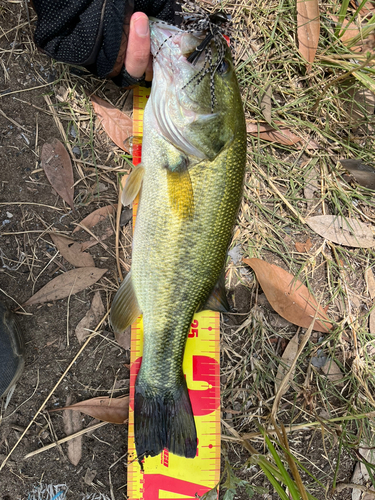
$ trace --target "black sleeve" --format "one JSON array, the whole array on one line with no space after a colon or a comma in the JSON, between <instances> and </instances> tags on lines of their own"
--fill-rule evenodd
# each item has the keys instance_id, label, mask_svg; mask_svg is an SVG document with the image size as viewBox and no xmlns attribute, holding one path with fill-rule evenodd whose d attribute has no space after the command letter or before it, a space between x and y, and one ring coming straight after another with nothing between
<instances>
[{"instance_id":1,"label":"black sleeve","mask_svg":"<svg viewBox=\"0 0 375 500\"><path fill-rule=\"evenodd\" d=\"M175 22L175 0L33 0L33 5L38 17L34 38L37 46L46 54L59 61L84 67L99 77L113 78L116 83L122 87L139 81L128 76L123 67L130 18L133 12L140 11L168 22Z\"/></svg>"}]
</instances>

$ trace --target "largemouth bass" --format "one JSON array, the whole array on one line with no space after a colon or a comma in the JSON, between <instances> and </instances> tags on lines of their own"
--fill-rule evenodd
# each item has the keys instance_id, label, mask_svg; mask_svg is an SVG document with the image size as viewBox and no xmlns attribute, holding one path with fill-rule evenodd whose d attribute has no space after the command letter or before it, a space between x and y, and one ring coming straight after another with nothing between
<instances>
[{"instance_id":1,"label":"largemouth bass","mask_svg":"<svg viewBox=\"0 0 375 500\"><path fill-rule=\"evenodd\" d=\"M144 348L141 366L135 385L134 417L135 425L135 441L138 458L157 455L165 448L174 454L191 458L196 457L197 435L186 383L182 370L182 363L187 337L194 312L204 309L223 310L226 300L218 289L222 287L226 254L241 198L246 156L246 129L243 109L229 47L221 35L211 39L208 33L189 33L161 22L151 22L151 42L154 59L154 74L151 94L144 112L144 133L141 164L134 168L127 181L123 195L123 203L129 205L141 189L134 235L131 271L120 286L111 307L111 322L115 331L122 331L142 313L144 326Z\"/></svg>"}]
</instances>

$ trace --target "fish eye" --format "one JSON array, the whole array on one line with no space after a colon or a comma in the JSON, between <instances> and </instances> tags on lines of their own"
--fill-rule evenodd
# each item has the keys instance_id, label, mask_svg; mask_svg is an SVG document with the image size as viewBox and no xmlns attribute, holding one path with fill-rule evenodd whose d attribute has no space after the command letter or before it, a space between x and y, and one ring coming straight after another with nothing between
<instances>
[{"instance_id":1,"label":"fish eye","mask_svg":"<svg viewBox=\"0 0 375 500\"><path fill-rule=\"evenodd\" d=\"M223 59L220 64L218 68L219 73L221 74L225 74L229 71L230 67L229 61L227 59Z\"/></svg>"}]
</instances>

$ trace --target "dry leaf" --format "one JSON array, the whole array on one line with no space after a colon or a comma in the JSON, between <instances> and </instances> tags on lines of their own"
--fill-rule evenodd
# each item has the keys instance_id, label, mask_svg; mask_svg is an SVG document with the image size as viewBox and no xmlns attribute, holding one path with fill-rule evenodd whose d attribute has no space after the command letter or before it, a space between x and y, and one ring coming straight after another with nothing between
<instances>
[{"instance_id":1,"label":"dry leaf","mask_svg":"<svg viewBox=\"0 0 375 500\"><path fill-rule=\"evenodd\" d=\"M127 139L132 136L133 127L133 123L131 118L104 100L92 94L91 98L92 104L96 114L100 118L103 128L114 143L123 150L130 153L130 152L127 146Z\"/></svg>"},{"instance_id":2,"label":"dry leaf","mask_svg":"<svg viewBox=\"0 0 375 500\"><path fill-rule=\"evenodd\" d=\"M371 13L372 14L375 9L375 5L373 1L374 0L369 0L371 1L367 1L365 5L361 8L360 13L363 17L364 16L369 13ZM350 3L353 9L356 10L357 10L359 4L358 4L356 0L350 0Z\"/></svg>"},{"instance_id":3,"label":"dry leaf","mask_svg":"<svg viewBox=\"0 0 375 500\"><path fill-rule=\"evenodd\" d=\"M66 409L63 413L64 430L67 436L69 436L81 430L82 428L82 421L80 413L77 413L70 410ZM78 436L68 441L68 457L71 463L75 466L78 464L82 456L82 436ZM68 405L72 399L69 395L67 402Z\"/></svg>"},{"instance_id":4,"label":"dry leaf","mask_svg":"<svg viewBox=\"0 0 375 500\"><path fill-rule=\"evenodd\" d=\"M353 23L355 22L350 22L350 25L348 20L344 19L340 28L339 38L345 46L352 41L351 40L360 34L360 29ZM331 19L337 24L339 20L338 16L332 14L328 14ZM356 52L361 52L361 48L353 46L352 50Z\"/></svg>"},{"instance_id":5,"label":"dry leaf","mask_svg":"<svg viewBox=\"0 0 375 500\"><path fill-rule=\"evenodd\" d=\"M326 364L320 368L323 372L332 383L336 383L341 380L342 380L343 376L342 372L338 366L332 359L328 358ZM344 385L341 383L336 385L341 386Z\"/></svg>"},{"instance_id":6,"label":"dry leaf","mask_svg":"<svg viewBox=\"0 0 375 500\"><path fill-rule=\"evenodd\" d=\"M131 338L131 327L127 327L124 332L121 333L115 332L115 338L117 342L122 348L126 350L130 350Z\"/></svg>"},{"instance_id":7,"label":"dry leaf","mask_svg":"<svg viewBox=\"0 0 375 500\"><path fill-rule=\"evenodd\" d=\"M50 410L51 413L59 410L75 410L105 422L117 424L125 424L128 418L129 408L129 396L123 396L118 398L102 397L98 397L61 408Z\"/></svg>"},{"instance_id":8,"label":"dry leaf","mask_svg":"<svg viewBox=\"0 0 375 500\"><path fill-rule=\"evenodd\" d=\"M362 462L357 462L351 480L353 484L365 485L370 479L368 471L364 463ZM375 465L375 452L371 449L372 447L371 443L361 442L359 450L360 455L368 462ZM353 487L352 500L365 500L365 498L368 500L373 500L375 495L366 496L366 494L362 496L362 490Z\"/></svg>"},{"instance_id":9,"label":"dry leaf","mask_svg":"<svg viewBox=\"0 0 375 500\"><path fill-rule=\"evenodd\" d=\"M307 252L311 249L312 245L311 240L309 237L306 242L295 242L295 246L297 251L300 253L305 253Z\"/></svg>"},{"instance_id":10,"label":"dry leaf","mask_svg":"<svg viewBox=\"0 0 375 500\"><path fill-rule=\"evenodd\" d=\"M50 233L50 236L53 242L61 254L68 262L77 267L94 267L95 265L94 261L91 255L82 251L81 247L81 243L76 242L70 238L54 233Z\"/></svg>"},{"instance_id":11,"label":"dry leaf","mask_svg":"<svg viewBox=\"0 0 375 500\"><path fill-rule=\"evenodd\" d=\"M370 269L372 268L368 268L365 272L365 278L368 290L371 298L374 299L375 299L375 278L372 270Z\"/></svg>"},{"instance_id":12,"label":"dry leaf","mask_svg":"<svg viewBox=\"0 0 375 500\"><path fill-rule=\"evenodd\" d=\"M104 306L101 297L99 290L94 295L89 311L85 315L78 324L76 328L75 333L79 342L81 344L90 333L88 330L92 329L92 327L96 325L103 316L105 312Z\"/></svg>"},{"instance_id":13,"label":"dry leaf","mask_svg":"<svg viewBox=\"0 0 375 500\"><path fill-rule=\"evenodd\" d=\"M92 285L102 277L108 269L101 269L93 267L84 267L69 271L58 276L43 287L22 305L32 305L56 300L64 298L74 294Z\"/></svg>"},{"instance_id":14,"label":"dry leaf","mask_svg":"<svg viewBox=\"0 0 375 500\"><path fill-rule=\"evenodd\" d=\"M367 133L373 130L373 126L369 121L369 116L374 115L375 105L375 94L370 89L362 87L358 87L353 81L352 79L348 79L340 84L343 90L342 97L342 102L343 106L349 115L350 117L350 128L360 127L363 126Z\"/></svg>"},{"instance_id":15,"label":"dry leaf","mask_svg":"<svg viewBox=\"0 0 375 500\"><path fill-rule=\"evenodd\" d=\"M275 380L275 394L277 393L282 382L287 373L291 366L296 356L298 350L299 340L299 336L297 332L290 341L285 349L278 367L278 369ZM286 393L289 387L290 383L285 385L282 395ZM293 378L295 369L290 375L289 380Z\"/></svg>"},{"instance_id":16,"label":"dry leaf","mask_svg":"<svg viewBox=\"0 0 375 500\"><path fill-rule=\"evenodd\" d=\"M314 331L327 332L332 328L331 322L323 308L317 304L315 298L311 295L306 286L296 279L289 273L276 265L268 263L260 259L253 258L251 259L243 259L244 262L253 268L262 289L274 310L284 318L293 323L304 328L308 328L312 322L317 310L318 312L314 327Z\"/></svg>"},{"instance_id":17,"label":"dry leaf","mask_svg":"<svg viewBox=\"0 0 375 500\"><path fill-rule=\"evenodd\" d=\"M356 159L339 159L340 163L342 164L345 169L349 171L356 181L356 182L362 186L375 191L375 169L365 164L360 160Z\"/></svg>"},{"instance_id":18,"label":"dry leaf","mask_svg":"<svg viewBox=\"0 0 375 500\"><path fill-rule=\"evenodd\" d=\"M311 69L311 63L314 61L318 44L320 32L320 24L318 0L297 0L297 25L298 47L301 54L309 64L306 69L308 73Z\"/></svg>"},{"instance_id":19,"label":"dry leaf","mask_svg":"<svg viewBox=\"0 0 375 500\"><path fill-rule=\"evenodd\" d=\"M260 108L265 119L268 123L271 123L271 105L272 89L271 85L267 85L267 86L261 100L260 104Z\"/></svg>"},{"instance_id":20,"label":"dry leaf","mask_svg":"<svg viewBox=\"0 0 375 500\"><path fill-rule=\"evenodd\" d=\"M267 124L253 123L247 122L246 126L247 130L247 133L260 138L267 141L274 142L285 145L293 145L301 141L301 138L294 134L287 128L281 125L277 131L273 126Z\"/></svg>"},{"instance_id":21,"label":"dry leaf","mask_svg":"<svg viewBox=\"0 0 375 500\"><path fill-rule=\"evenodd\" d=\"M52 139L50 143L44 143L41 154L41 166L44 170L47 177L50 183L57 193L67 202L70 207L74 210L74 182L72 164L68 152L62 143L56 139Z\"/></svg>"},{"instance_id":22,"label":"dry leaf","mask_svg":"<svg viewBox=\"0 0 375 500\"><path fill-rule=\"evenodd\" d=\"M324 215L306 218L306 222L312 230L324 238L335 243L346 246L362 248L370 248L375 246L375 229L371 228L355 219L331 215Z\"/></svg>"},{"instance_id":23,"label":"dry leaf","mask_svg":"<svg viewBox=\"0 0 375 500\"><path fill-rule=\"evenodd\" d=\"M96 476L98 471L94 470L87 469L86 474L85 472L84 480L85 484L89 485L90 486L92 484L93 480Z\"/></svg>"},{"instance_id":24,"label":"dry leaf","mask_svg":"<svg viewBox=\"0 0 375 500\"><path fill-rule=\"evenodd\" d=\"M114 214L114 207L110 205L103 207L98 209L94 211L86 217L81 221L80 225L85 227L89 229L93 227L97 224L105 219L110 215ZM82 228L78 226L73 230L73 234Z\"/></svg>"}]
</instances>

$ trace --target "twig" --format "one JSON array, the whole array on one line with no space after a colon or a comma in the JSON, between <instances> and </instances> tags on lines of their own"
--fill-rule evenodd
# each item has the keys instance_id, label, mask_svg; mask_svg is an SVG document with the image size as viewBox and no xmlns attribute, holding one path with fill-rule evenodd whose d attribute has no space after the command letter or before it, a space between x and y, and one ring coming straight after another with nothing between
<instances>
[{"instance_id":1,"label":"twig","mask_svg":"<svg viewBox=\"0 0 375 500\"><path fill-rule=\"evenodd\" d=\"M294 208L286 199L274 184L270 178L261 170L263 169L258 169L258 171L262 176L269 184L274 191L294 214L302 224L306 224L305 220Z\"/></svg>"},{"instance_id":2,"label":"twig","mask_svg":"<svg viewBox=\"0 0 375 500\"><path fill-rule=\"evenodd\" d=\"M318 309L317 307L313 320L302 339L302 341L299 347L295 357L284 377L275 396L275 398L271 412L271 419L275 419L278 409L281 398L284 393L285 388L289 381L290 377L293 372L298 359L300 355L306 344L310 338L318 313Z\"/></svg>"},{"instance_id":3,"label":"twig","mask_svg":"<svg viewBox=\"0 0 375 500\"><path fill-rule=\"evenodd\" d=\"M70 299L74 288L76 283L77 277L76 277L70 291L67 302L67 321L66 330L67 342L67 346L68 348L70 344L69 339L69 315Z\"/></svg>"},{"instance_id":4,"label":"twig","mask_svg":"<svg viewBox=\"0 0 375 500\"><path fill-rule=\"evenodd\" d=\"M25 459L30 458L38 454L46 451L78 437L88 432L95 430L108 424L108 422L100 422L94 425L90 426L75 433L60 439L41 448L29 453L24 457Z\"/></svg>"},{"instance_id":5,"label":"twig","mask_svg":"<svg viewBox=\"0 0 375 500\"><path fill-rule=\"evenodd\" d=\"M116 217L116 225L115 244L116 260L117 268L120 280L123 281L123 277L120 264L119 252L120 248L119 240L120 236L120 224L122 205L121 196L122 198L122 192L125 186L125 181L126 183L127 176L122 176L120 180L119 185L118 201Z\"/></svg>"},{"instance_id":6,"label":"twig","mask_svg":"<svg viewBox=\"0 0 375 500\"><path fill-rule=\"evenodd\" d=\"M21 129L30 134L31 132L25 127L20 124L16 121L6 115L3 110L0 109L0 114L6 119L15 125L16 127Z\"/></svg>"},{"instance_id":7,"label":"twig","mask_svg":"<svg viewBox=\"0 0 375 500\"><path fill-rule=\"evenodd\" d=\"M229 431L230 433L238 439L249 452L251 455L256 454L259 452L245 439L231 426L226 422L222 419L221 422Z\"/></svg>"}]
</instances>

